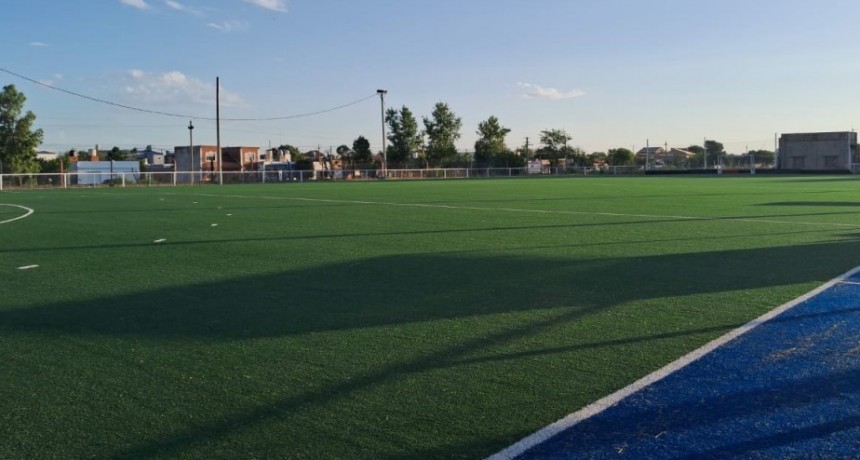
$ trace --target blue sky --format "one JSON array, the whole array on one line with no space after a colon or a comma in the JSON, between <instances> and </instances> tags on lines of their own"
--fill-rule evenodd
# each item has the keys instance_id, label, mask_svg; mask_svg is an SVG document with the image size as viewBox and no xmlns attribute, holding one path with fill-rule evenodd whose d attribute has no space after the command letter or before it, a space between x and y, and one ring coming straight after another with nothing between
<instances>
[{"instance_id":1,"label":"blue sky","mask_svg":"<svg viewBox=\"0 0 860 460\"><path fill-rule=\"evenodd\" d=\"M537 142L541 129L565 129L586 152L657 145L682 146L701 143L705 137L723 142L730 153L773 148L775 133L848 130L859 127L860 93L857 89L860 1L620 0L266 0L6 0L0 23L0 68L82 95L143 109L182 115L171 117L132 111L75 97L0 71L0 84L12 84L25 93L50 150L103 146L171 148L188 143L188 116L195 118L194 142L215 144L214 104L216 75L222 83L222 118L271 118L313 113L368 98L346 108L312 116L273 121L223 121L221 145L336 147L364 134L377 151L382 145L378 89L387 89L386 107L408 106L419 117L429 116L436 102L446 102L464 123L458 148L472 150L478 123L493 114L511 131L506 142L512 147Z\"/></svg>"}]
</instances>

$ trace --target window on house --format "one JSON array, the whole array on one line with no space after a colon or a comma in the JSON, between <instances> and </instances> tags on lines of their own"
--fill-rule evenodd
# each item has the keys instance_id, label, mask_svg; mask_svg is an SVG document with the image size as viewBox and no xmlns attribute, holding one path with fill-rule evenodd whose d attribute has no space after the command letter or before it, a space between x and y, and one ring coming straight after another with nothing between
<instances>
[{"instance_id":1,"label":"window on house","mask_svg":"<svg viewBox=\"0 0 860 460\"><path fill-rule=\"evenodd\" d=\"M803 168L805 164L805 157L801 156L796 156L791 158L791 167L795 169Z\"/></svg>"},{"instance_id":2,"label":"window on house","mask_svg":"<svg viewBox=\"0 0 860 460\"><path fill-rule=\"evenodd\" d=\"M838 157L834 155L835 156L824 156L824 167L827 169L834 169L838 168Z\"/></svg>"}]
</instances>

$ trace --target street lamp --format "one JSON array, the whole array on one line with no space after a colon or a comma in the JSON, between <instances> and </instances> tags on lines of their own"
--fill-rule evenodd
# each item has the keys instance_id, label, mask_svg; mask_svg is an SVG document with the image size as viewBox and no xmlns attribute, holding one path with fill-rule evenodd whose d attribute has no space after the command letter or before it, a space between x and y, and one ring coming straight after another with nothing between
<instances>
[{"instance_id":1,"label":"street lamp","mask_svg":"<svg viewBox=\"0 0 860 460\"><path fill-rule=\"evenodd\" d=\"M190 119L188 127L189 133L189 157L190 157L189 161L191 173L191 186L194 182L194 166L193 143L193 131L194 127Z\"/></svg>"},{"instance_id":2,"label":"street lamp","mask_svg":"<svg viewBox=\"0 0 860 460\"><path fill-rule=\"evenodd\" d=\"M387 95L387 90L379 89L378 88L377 93L380 97L381 107L381 114L382 136L383 150L382 148L383 158L383 171L387 174L387 158L386 145L385 122L385 116L384 97L386 93Z\"/></svg>"}]
</instances>

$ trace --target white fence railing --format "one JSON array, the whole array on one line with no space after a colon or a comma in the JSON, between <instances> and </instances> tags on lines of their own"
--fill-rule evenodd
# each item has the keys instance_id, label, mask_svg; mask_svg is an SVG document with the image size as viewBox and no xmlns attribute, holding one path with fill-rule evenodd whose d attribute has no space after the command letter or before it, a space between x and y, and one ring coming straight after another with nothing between
<instances>
[{"instance_id":1,"label":"white fence railing","mask_svg":"<svg viewBox=\"0 0 860 460\"><path fill-rule=\"evenodd\" d=\"M544 168L539 174L531 173L525 168L456 168L434 169L390 169L386 171L375 169L359 170L298 170L223 172L213 171L145 172L85 173L81 172L63 173L0 174L0 190L7 188L75 188L116 186L121 187L174 186L271 183L299 183L315 181L375 180L383 179L400 180L496 178L535 176L588 175L598 174L617 175L644 174L640 167L618 166L600 170L582 167L572 168Z\"/></svg>"}]
</instances>

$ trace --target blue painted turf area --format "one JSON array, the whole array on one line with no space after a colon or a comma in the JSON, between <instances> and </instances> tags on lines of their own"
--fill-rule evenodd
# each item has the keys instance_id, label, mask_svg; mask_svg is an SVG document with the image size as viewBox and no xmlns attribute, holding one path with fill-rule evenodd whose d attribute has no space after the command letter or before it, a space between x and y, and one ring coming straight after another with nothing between
<instances>
[{"instance_id":1,"label":"blue painted turf area","mask_svg":"<svg viewBox=\"0 0 860 460\"><path fill-rule=\"evenodd\" d=\"M524 453L522 459L615 458L662 458L685 459L722 458L860 458L860 274L856 274L790 309L665 378L623 400L618 404L572 427Z\"/></svg>"}]
</instances>

